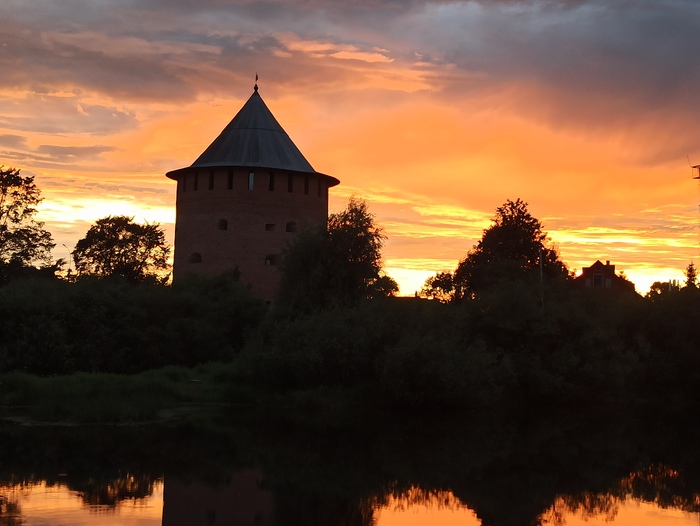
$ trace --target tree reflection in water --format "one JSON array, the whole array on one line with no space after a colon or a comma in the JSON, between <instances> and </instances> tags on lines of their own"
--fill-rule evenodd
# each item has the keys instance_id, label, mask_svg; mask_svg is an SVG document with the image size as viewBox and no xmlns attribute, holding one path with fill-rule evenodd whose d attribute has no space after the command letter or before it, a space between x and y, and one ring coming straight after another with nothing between
<instances>
[{"instance_id":1,"label":"tree reflection in water","mask_svg":"<svg viewBox=\"0 0 700 526\"><path fill-rule=\"evenodd\" d=\"M700 487L684 477L682 472L677 469L661 464L652 464L644 469L633 473L620 482L620 494L633 496L643 501L653 503L661 508L675 508L687 512L700 513Z\"/></svg>"},{"instance_id":2,"label":"tree reflection in water","mask_svg":"<svg viewBox=\"0 0 700 526\"><path fill-rule=\"evenodd\" d=\"M119 501L140 499L151 494L159 480L165 480L163 526L206 524L245 514L253 524L373 526L382 509L400 510L423 504L439 510L472 510L481 526L560 525L573 514L583 517L614 520L631 498L689 512L700 512L700 452L696 447L700 431L683 427L678 422L618 418L585 420L579 417L540 420L503 418L412 420L366 417L361 424L317 425L254 415L246 419L225 413L210 422L180 422L167 426L115 429L108 433L98 428L38 429L0 426L0 483L22 484L42 480L49 484L63 484L80 494L85 505L119 506ZM4 500L0 509L0 525L21 524L21 510ZM177 503L187 505L189 516L177 511ZM237 505L232 495L246 495Z\"/></svg>"},{"instance_id":3,"label":"tree reflection in water","mask_svg":"<svg viewBox=\"0 0 700 526\"><path fill-rule=\"evenodd\" d=\"M131 474L128 473L123 476L106 480L101 480L89 479L85 481L81 481L78 485L71 488L75 491L78 491L83 501L88 505L113 506L126 499L142 499L153 494L154 481L152 475L143 473Z\"/></svg>"},{"instance_id":4,"label":"tree reflection in water","mask_svg":"<svg viewBox=\"0 0 700 526\"><path fill-rule=\"evenodd\" d=\"M161 488L146 498L130 498L102 503L88 503L82 494L64 483L48 484L44 481L34 481L13 485L0 484L0 494L8 506L0 515L0 526L10 525L33 524L48 526L61 526L65 525L82 526L97 524L101 526L121 526L135 521L143 526L150 524L155 525L161 523L162 498L162 481L153 485ZM124 505L127 500L131 505Z\"/></svg>"},{"instance_id":5,"label":"tree reflection in water","mask_svg":"<svg viewBox=\"0 0 700 526\"><path fill-rule=\"evenodd\" d=\"M540 524L545 524L555 526L561 526L565 525L567 516L572 515L579 515L585 519L602 518L607 522L612 522L618 514L622 500L618 497L611 494L599 494L583 493L575 497L567 495L557 497L554 503L550 509L543 513L538 522Z\"/></svg>"},{"instance_id":6,"label":"tree reflection in water","mask_svg":"<svg viewBox=\"0 0 700 526\"><path fill-rule=\"evenodd\" d=\"M19 526L23 524L23 521L21 515L21 509L19 503L14 499L10 499L7 495L0 494L0 526Z\"/></svg>"},{"instance_id":7,"label":"tree reflection in water","mask_svg":"<svg viewBox=\"0 0 700 526\"><path fill-rule=\"evenodd\" d=\"M679 470L662 464L652 464L630 474L611 487L609 492L596 494L585 492L575 495L559 495L552 506L542 516L539 522L556 526L566 524L565 516L576 515L584 519L601 518L608 522L614 521L624 503L632 500L652 504L661 509L674 509L689 513L700 513L700 486L685 479Z\"/></svg>"},{"instance_id":8,"label":"tree reflection in water","mask_svg":"<svg viewBox=\"0 0 700 526\"><path fill-rule=\"evenodd\" d=\"M420 506L435 508L439 510L460 511L467 507L449 491L439 490L427 490L417 487L412 487L407 490L402 492L394 491L389 492L377 498L374 502L373 507L376 508L384 507L396 511L404 511L411 507Z\"/></svg>"},{"instance_id":9,"label":"tree reflection in water","mask_svg":"<svg viewBox=\"0 0 700 526\"><path fill-rule=\"evenodd\" d=\"M429 524L440 525L449 521L449 524L460 524L460 526L475 526L480 524L474 512L466 506L449 491L437 490L427 490L417 487L413 487L404 492L392 492L375 500L374 506L373 525L380 526L401 524L409 521L414 525L418 520L422 524Z\"/></svg>"}]
</instances>

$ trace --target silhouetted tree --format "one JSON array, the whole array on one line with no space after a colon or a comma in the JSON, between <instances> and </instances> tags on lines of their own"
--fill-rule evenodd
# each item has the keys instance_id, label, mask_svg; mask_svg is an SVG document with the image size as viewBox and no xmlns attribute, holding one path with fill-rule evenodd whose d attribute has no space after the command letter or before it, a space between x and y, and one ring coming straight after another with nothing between
<instances>
[{"instance_id":1,"label":"silhouetted tree","mask_svg":"<svg viewBox=\"0 0 700 526\"><path fill-rule=\"evenodd\" d=\"M51 249L55 246L50 233L43 228L44 223L35 220L35 216L37 211L36 206L41 202L40 191L34 182L34 176L22 176L19 169L0 167L0 281L6 277L9 270L17 271L27 267L32 267L38 264L45 268L51 267ZM61 262L57 262L54 269L60 266Z\"/></svg>"},{"instance_id":2,"label":"silhouetted tree","mask_svg":"<svg viewBox=\"0 0 700 526\"><path fill-rule=\"evenodd\" d=\"M332 267L335 286L344 298L350 300L379 295L388 295L397 291L396 283L382 275L382 265L381 252L386 238L381 228L376 225L374 215L369 213L366 202L353 197L345 210L330 215L327 229L330 259Z\"/></svg>"},{"instance_id":3,"label":"silhouetted tree","mask_svg":"<svg viewBox=\"0 0 700 526\"><path fill-rule=\"evenodd\" d=\"M398 292L399 288L398 284L394 279L380 271L380 275L375 279L372 282L368 290L368 298L377 298L394 296Z\"/></svg>"},{"instance_id":4,"label":"silhouetted tree","mask_svg":"<svg viewBox=\"0 0 700 526\"><path fill-rule=\"evenodd\" d=\"M326 229L312 229L301 232L287 249L284 256L282 278L278 298L281 303L299 308L310 308L334 305L352 305L361 299L392 295L398 290L397 282L382 273L381 249L386 238L381 229L375 223L374 217L368 210L365 201L352 197L345 210L330 215Z\"/></svg>"},{"instance_id":5,"label":"silhouetted tree","mask_svg":"<svg viewBox=\"0 0 700 526\"><path fill-rule=\"evenodd\" d=\"M454 276L452 272L439 272L434 276L428 278L420 292L420 296L440 301L444 303L451 301L455 298L455 293Z\"/></svg>"},{"instance_id":6,"label":"silhouetted tree","mask_svg":"<svg viewBox=\"0 0 700 526\"><path fill-rule=\"evenodd\" d=\"M170 248L165 241L164 231L158 223L137 224L133 221L133 217L123 216L108 216L96 221L83 239L79 240L72 254L78 275L91 275L103 277L120 276L133 284L149 280L165 282L169 276L164 274L169 268L168 260Z\"/></svg>"},{"instance_id":7,"label":"silhouetted tree","mask_svg":"<svg viewBox=\"0 0 700 526\"><path fill-rule=\"evenodd\" d=\"M492 225L484 231L482 238L459 264L452 276L452 289L449 289L449 281L445 272L428 280L424 289L424 296L440 296L446 293L446 297L457 300L476 297L479 293L504 280L523 279L540 271L549 278L566 278L568 274L567 266L560 260L556 249L547 247L548 235L543 231L541 222L532 216L527 209L527 203L519 199L515 201L507 200L502 206L498 207ZM448 287L444 292L441 287Z\"/></svg>"},{"instance_id":8,"label":"silhouetted tree","mask_svg":"<svg viewBox=\"0 0 700 526\"><path fill-rule=\"evenodd\" d=\"M654 301L658 300L663 298L670 293L677 292L679 289L678 283L674 280L667 282L661 282L657 281L652 284L650 288L645 297Z\"/></svg>"},{"instance_id":9,"label":"silhouetted tree","mask_svg":"<svg viewBox=\"0 0 700 526\"><path fill-rule=\"evenodd\" d=\"M697 271L692 261L686 268L685 277L686 275L685 287L688 288L693 288L693 289L697 288Z\"/></svg>"}]
</instances>

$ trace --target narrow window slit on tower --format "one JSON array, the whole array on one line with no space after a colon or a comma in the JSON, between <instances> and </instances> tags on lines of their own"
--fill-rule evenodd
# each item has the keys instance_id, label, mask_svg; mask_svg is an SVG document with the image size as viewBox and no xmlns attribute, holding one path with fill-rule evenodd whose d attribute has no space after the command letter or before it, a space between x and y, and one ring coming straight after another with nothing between
<instances>
[{"instance_id":1,"label":"narrow window slit on tower","mask_svg":"<svg viewBox=\"0 0 700 526\"><path fill-rule=\"evenodd\" d=\"M274 172L269 172L268 186L268 190L270 191L274 191L275 176Z\"/></svg>"},{"instance_id":2,"label":"narrow window slit on tower","mask_svg":"<svg viewBox=\"0 0 700 526\"><path fill-rule=\"evenodd\" d=\"M304 184L304 194L307 195L308 195L309 191L309 177L311 177L307 174L305 175Z\"/></svg>"},{"instance_id":3,"label":"narrow window slit on tower","mask_svg":"<svg viewBox=\"0 0 700 526\"><path fill-rule=\"evenodd\" d=\"M291 174L288 174L288 192L293 192L293 174L289 173Z\"/></svg>"},{"instance_id":4,"label":"narrow window slit on tower","mask_svg":"<svg viewBox=\"0 0 700 526\"><path fill-rule=\"evenodd\" d=\"M193 190L196 191L198 190L198 172L195 172L194 175Z\"/></svg>"},{"instance_id":5,"label":"narrow window slit on tower","mask_svg":"<svg viewBox=\"0 0 700 526\"><path fill-rule=\"evenodd\" d=\"M214 189L214 185L215 173L212 169L209 174L209 190L213 190Z\"/></svg>"},{"instance_id":6,"label":"narrow window slit on tower","mask_svg":"<svg viewBox=\"0 0 700 526\"><path fill-rule=\"evenodd\" d=\"M254 188L254 182L255 176L254 172L250 172L249 174L248 181L248 188L249 190L253 190Z\"/></svg>"},{"instance_id":7,"label":"narrow window slit on tower","mask_svg":"<svg viewBox=\"0 0 700 526\"><path fill-rule=\"evenodd\" d=\"M233 189L233 170L229 170L228 173L228 188L229 190Z\"/></svg>"}]
</instances>

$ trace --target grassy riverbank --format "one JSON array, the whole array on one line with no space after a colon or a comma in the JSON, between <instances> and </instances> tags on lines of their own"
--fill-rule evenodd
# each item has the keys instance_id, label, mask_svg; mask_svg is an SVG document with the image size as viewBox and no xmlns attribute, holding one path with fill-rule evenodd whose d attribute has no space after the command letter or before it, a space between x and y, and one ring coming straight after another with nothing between
<instances>
[{"instance_id":1,"label":"grassy riverbank","mask_svg":"<svg viewBox=\"0 0 700 526\"><path fill-rule=\"evenodd\" d=\"M229 378L232 365L208 364L190 368L173 366L131 375L123 375L103 373L75 373L70 375L43 377L15 372L0 375L0 416L21 421L40 423L119 423L155 421L169 418L192 407L222 404L226 402L231 390Z\"/></svg>"},{"instance_id":2,"label":"grassy riverbank","mask_svg":"<svg viewBox=\"0 0 700 526\"><path fill-rule=\"evenodd\" d=\"M160 369L129 375L102 373L76 373L68 375L44 377L18 372L0 374L0 419L25 425L120 424L136 424L162 422L212 410L228 413L232 411L279 413L295 412L297 420L316 419L323 416L325 420L344 419L357 394L347 390L322 388L283 394L256 389L242 381L240 367L237 363L208 363L191 368L170 366Z\"/></svg>"}]
</instances>

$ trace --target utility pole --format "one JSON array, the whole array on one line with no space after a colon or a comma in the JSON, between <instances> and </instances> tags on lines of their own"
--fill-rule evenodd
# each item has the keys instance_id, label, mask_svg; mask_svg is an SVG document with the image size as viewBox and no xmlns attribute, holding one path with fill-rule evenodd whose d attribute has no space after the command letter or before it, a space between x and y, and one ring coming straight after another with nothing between
<instances>
[{"instance_id":1,"label":"utility pole","mask_svg":"<svg viewBox=\"0 0 700 526\"><path fill-rule=\"evenodd\" d=\"M543 311L544 296L543 279L543 248L541 247L540 246L539 253L540 278L540 296L541 310Z\"/></svg>"},{"instance_id":2,"label":"utility pole","mask_svg":"<svg viewBox=\"0 0 700 526\"><path fill-rule=\"evenodd\" d=\"M691 165L691 174L693 179L699 181L698 190L698 206L699 218L700 216L700 165ZM700 221L698 227L698 249L700 249Z\"/></svg>"},{"instance_id":3,"label":"utility pole","mask_svg":"<svg viewBox=\"0 0 700 526\"><path fill-rule=\"evenodd\" d=\"M71 272L71 266L72 254L71 252L65 244L62 244L63 247L68 251L69 259L69 264L67 274L67 278L70 282Z\"/></svg>"}]
</instances>

